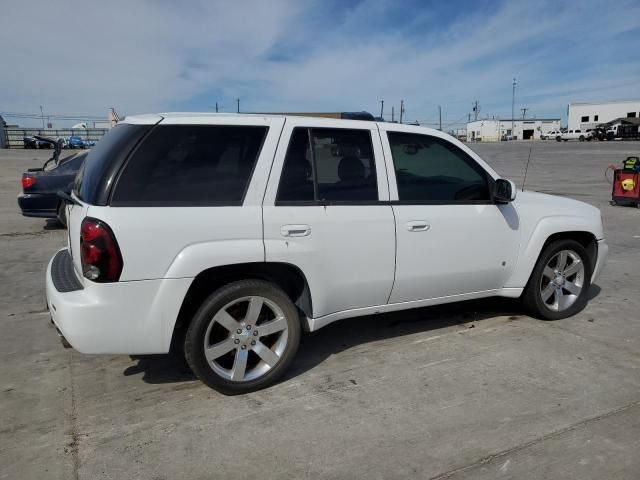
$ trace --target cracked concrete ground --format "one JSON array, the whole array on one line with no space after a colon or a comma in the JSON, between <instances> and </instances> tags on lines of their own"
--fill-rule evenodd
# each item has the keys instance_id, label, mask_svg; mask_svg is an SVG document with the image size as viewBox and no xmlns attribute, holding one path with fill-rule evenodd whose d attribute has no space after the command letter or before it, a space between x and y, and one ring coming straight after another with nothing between
<instances>
[{"instance_id":1,"label":"cracked concrete ground","mask_svg":"<svg viewBox=\"0 0 640 480\"><path fill-rule=\"evenodd\" d=\"M527 185L531 189L570 196L601 207L611 253L606 270L591 291L590 305L576 317L554 322L541 322L523 315L515 301L488 300L347 320L304 337L297 361L284 381L269 389L239 397L225 397L201 385L178 358L163 356L84 355L61 348L44 308L43 269L54 251L65 243L65 231L46 221L20 217L15 199L22 169L39 165L48 154L38 151L0 151L0 461L0 479L67 478L93 479L330 478L393 478L640 479L640 209L609 206L610 188L603 175L607 165L640 153L639 143L534 143ZM521 184L530 143L473 144L472 147L503 175Z\"/></svg>"}]
</instances>

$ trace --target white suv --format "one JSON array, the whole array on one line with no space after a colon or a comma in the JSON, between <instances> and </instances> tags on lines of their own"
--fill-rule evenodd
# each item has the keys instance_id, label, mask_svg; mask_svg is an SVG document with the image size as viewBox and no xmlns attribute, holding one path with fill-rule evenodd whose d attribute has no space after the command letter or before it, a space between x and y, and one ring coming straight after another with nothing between
<instances>
[{"instance_id":1,"label":"white suv","mask_svg":"<svg viewBox=\"0 0 640 480\"><path fill-rule=\"evenodd\" d=\"M254 390L272 384L289 366L299 345L301 329L313 331L340 319L490 296L521 297L529 312L542 319L560 319L584 308L590 283L597 277L607 253L599 210L578 201L530 192L516 193L515 184L501 178L469 148L449 135L428 128L390 123L267 115L167 114L130 117L110 131L89 154L68 201L69 246L55 254L47 269L47 298L52 320L66 340L81 353L165 354L173 347L181 347L192 370L206 384L228 394Z\"/></svg>"}]
</instances>

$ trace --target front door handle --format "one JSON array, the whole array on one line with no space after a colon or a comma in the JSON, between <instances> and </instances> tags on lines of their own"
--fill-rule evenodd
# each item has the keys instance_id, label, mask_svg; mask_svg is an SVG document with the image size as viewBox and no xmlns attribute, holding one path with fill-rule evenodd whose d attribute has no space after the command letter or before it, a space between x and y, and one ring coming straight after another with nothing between
<instances>
[{"instance_id":1,"label":"front door handle","mask_svg":"<svg viewBox=\"0 0 640 480\"><path fill-rule=\"evenodd\" d=\"M430 226L428 222L420 220L415 220L417 221L411 221L407 222L406 227L410 232L416 232L425 231L429 230Z\"/></svg>"},{"instance_id":2,"label":"front door handle","mask_svg":"<svg viewBox=\"0 0 640 480\"><path fill-rule=\"evenodd\" d=\"M311 231L311 227L308 225L283 225L281 228L281 232L282 236L289 237L302 237L310 235Z\"/></svg>"}]
</instances>

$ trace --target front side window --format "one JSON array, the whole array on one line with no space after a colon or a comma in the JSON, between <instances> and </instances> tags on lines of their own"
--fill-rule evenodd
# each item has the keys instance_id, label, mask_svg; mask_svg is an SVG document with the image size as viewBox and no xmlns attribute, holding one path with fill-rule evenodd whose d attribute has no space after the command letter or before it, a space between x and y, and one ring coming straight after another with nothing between
<instances>
[{"instance_id":1,"label":"front side window","mask_svg":"<svg viewBox=\"0 0 640 480\"><path fill-rule=\"evenodd\" d=\"M490 201L490 195L487 174L475 161L459 148L443 139L426 135L397 132L387 132L394 164L400 202L419 203L461 203Z\"/></svg>"},{"instance_id":2,"label":"front side window","mask_svg":"<svg viewBox=\"0 0 640 480\"><path fill-rule=\"evenodd\" d=\"M185 206L192 205L238 205L242 202L267 131L267 127L249 126L191 126L159 125L149 135L129 160L118 181L112 200L112 205L137 205L142 206L165 205Z\"/></svg>"},{"instance_id":3,"label":"front side window","mask_svg":"<svg viewBox=\"0 0 640 480\"><path fill-rule=\"evenodd\" d=\"M325 128L295 128L290 141L285 158L277 196L277 202L315 202L337 204L343 203L378 202L377 178L371 140L370 130L333 129Z\"/></svg>"},{"instance_id":4,"label":"front side window","mask_svg":"<svg viewBox=\"0 0 640 480\"><path fill-rule=\"evenodd\" d=\"M589 116L582 116L580 121L584 123L589 121Z\"/></svg>"}]
</instances>

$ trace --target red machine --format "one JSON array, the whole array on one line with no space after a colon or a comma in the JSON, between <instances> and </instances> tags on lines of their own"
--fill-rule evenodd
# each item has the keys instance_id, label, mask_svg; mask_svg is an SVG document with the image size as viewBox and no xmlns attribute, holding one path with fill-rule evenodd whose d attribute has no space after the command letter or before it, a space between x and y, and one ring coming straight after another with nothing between
<instances>
[{"instance_id":1,"label":"red machine","mask_svg":"<svg viewBox=\"0 0 640 480\"><path fill-rule=\"evenodd\" d=\"M615 205L634 205L640 208L640 162L637 157L629 157L624 163L624 168L620 169L614 169L614 176L612 184L612 200Z\"/></svg>"}]
</instances>

